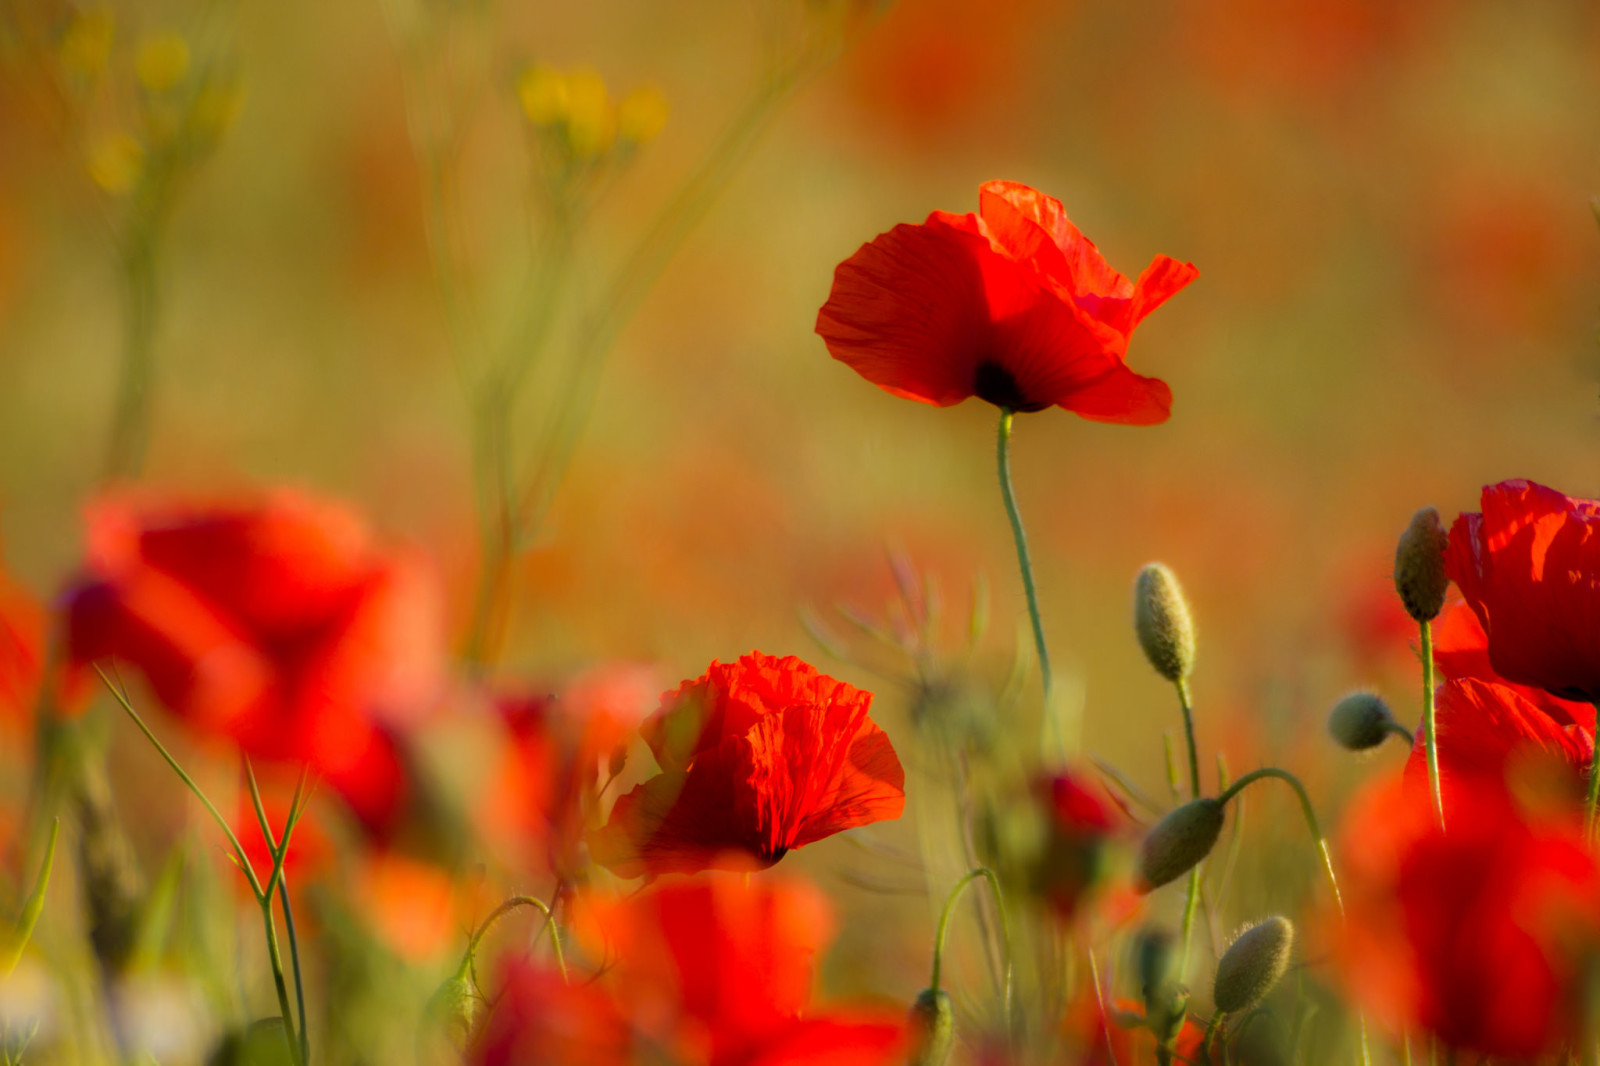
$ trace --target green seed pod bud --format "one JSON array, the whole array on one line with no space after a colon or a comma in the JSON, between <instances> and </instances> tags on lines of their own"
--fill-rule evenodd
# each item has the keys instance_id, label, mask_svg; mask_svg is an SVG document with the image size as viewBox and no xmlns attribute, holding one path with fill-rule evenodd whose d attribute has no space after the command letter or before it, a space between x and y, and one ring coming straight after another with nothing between
<instances>
[{"instance_id":1,"label":"green seed pod bud","mask_svg":"<svg viewBox=\"0 0 1600 1066\"><path fill-rule=\"evenodd\" d=\"M426 1017L431 1024L438 1027L458 1051L465 1051L481 1014L481 1002L465 968L446 981L435 991L426 1008Z\"/></svg>"},{"instance_id":2,"label":"green seed pod bud","mask_svg":"<svg viewBox=\"0 0 1600 1066\"><path fill-rule=\"evenodd\" d=\"M1195 631L1189 608L1176 577L1163 563L1149 564L1139 572L1135 588L1135 627L1142 649L1157 673L1168 681L1177 682L1186 678L1192 670L1196 647Z\"/></svg>"},{"instance_id":3,"label":"green seed pod bud","mask_svg":"<svg viewBox=\"0 0 1600 1066\"><path fill-rule=\"evenodd\" d=\"M1148 1010L1162 995L1162 991L1178 980L1178 959L1173 936L1165 930L1148 929L1140 932L1136 942L1136 959L1142 997Z\"/></svg>"},{"instance_id":4,"label":"green seed pod bud","mask_svg":"<svg viewBox=\"0 0 1600 1066\"><path fill-rule=\"evenodd\" d=\"M1395 587L1408 614L1419 623L1430 621L1441 612L1447 588L1444 560L1448 539L1437 508L1427 507L1417 512L1397 544L1394 567Z\"/></svg>"},{"instance_id":5,"label":"green seed pod bud","mask_svg":"<svg viewBox=\"0 0 1600 1066\"><path fill-rule=\"evenodd\" d=\"M936 992L930 988L920 992L910 1012L910 1022L913 1035L913 1051L907 1066L944 1066L951 1054L954 1043L953 1011L949 995L942 990Z\"/></svg>"},{"instance_id":6,"label":"green seed pod bud","mask_svg":"<svg viewBox=\"0 0 1600 1066\"><path fill-rule=\"evenodd\" d=\"M1355 692L1341 699L1334 707L1328 719L1328 731L1337 743L1350 751L1364 751L1381 745L1390 734L1393 718L1385 702L1376 694L1365 692Z\"/></svg>"},{"instance_id":7,"label":"green seed pod bud","mask_svg":"<svg viewBox=\"0 0 1600 1066\"><path fill-rule=\"evenodd\" d=\"M1243 1012L1258 1003L1287 972L1293 945L1294 931L1289 919L1278 916L1269 918L1242 931L1220 958L1216 973L1213 999L1217 1010L1231 1013Z\"/></svg>"},{"instance_id":8,"label":"green seed pod bud","mask_svg":"<svg viewBox=\"0 0 1600 1066\"><path fill-rule=\"evenodd\" d=\"M1202 798L1176 808L1151 830L1142 843L1139 864L1144 891L1148 891L1171 882L1188 871L1208 855L1217 841L1224 821L1223 805L1214 798Z\"/></svg>"}]
</instances>

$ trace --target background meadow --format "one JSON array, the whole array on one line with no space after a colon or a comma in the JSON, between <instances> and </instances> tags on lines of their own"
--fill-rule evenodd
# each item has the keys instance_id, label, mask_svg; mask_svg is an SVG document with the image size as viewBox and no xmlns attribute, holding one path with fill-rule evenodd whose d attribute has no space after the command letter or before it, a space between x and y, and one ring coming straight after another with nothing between
<instances>
[{"instance_id":1,"label":"background meadow","mask_svg":"<svg viewBox=\"0 0 1600 1066\"><path fill-rule=\"evenodd\" d=\"M956 646L974 586L987 590L990 622L970 669L996 686L1031 648L993 469L993 410L978 402L943 411L868 388L812 332L836 264L877 233L935 210L973 211L980 181L1013 178L1056 196L1114 267L1132 276L1158 252L1196 264L1202 276L1139 330L1128 364L1172 385L1173 418L1149 430L1089 423L1059 410L1019 419L1013 463L1058 671L1088 746L1154 795L1165 790L1159 735L1179 728L1174 702L1132 640L1130 588L1140 565L1159 558L1181 575L1201 631L1194 685L1202 750L1224 752L1235 773L1272 762L1302 774L1329 825L1359 778L1404 761L1398 745L1356 761L1325 740L1325 711L1351 687L1374 686L1410 725L1418 714L1414 629L1391 592L1394 540L1416 508L1472 509L1482 485L1515 476L1600 495L1600 225L1600 9L1583 2L1252 0L901 0L789 99L602 355L591 400L537 379L516 419L525 443L552 413L577 405L583 429L544 521L510 572L499 673L538 685L614 660L651 665L656 690L751 649L798 655L879 696L874 715L898 744L909 732L910 688L828 655L801 621L806 610L873 662L888 662L833 606L882 615L896 593L886 546L935 579ZM594 0L579 4L383 0L341 4L191 2L116 3L109 79L132 77L132 41L171 30L238 86L236 113L176 196L162 253L151 437L144 478L163 489L207 492L287 483L351 502L389 539L415 545L438 565L454 644L467 640L479 549L472 461L471 355L454 343L429 244L430 193L416 149L436 108L456 123L452 273L487 335L516 322L545 215L536 141L516 92L529 65L595 69L615 96L655 85L670 105L666 123L595 199L565 282L574 301L592 297L813 13L799 0ZM5 572L30 598L48 604L81 558L80 510L101 477L123 327L108 194L91 175L84 145L127 124L128 96L72 117L47 79L41 51L77 9L53 0L20 0L0 12L0 541ZM909 1001L924 983L931 913L915 872L873 869L862 851L838 840L786 859L825 885L847 929L826 970L828 987ZM112 768L132 834L153 855L182 835L190 811L141 737L115 723ZM1316 870L1280 877L1249 848L1223 924L1291 904ZM401 953L424 964L459 952L457 904L441 896L434 922L410 915ZM29 779L30 728L23 713L7 726L1 785L15 839ZM1301 833L1291 806L1264 804L1245 832L1264 840ZM443 730L431 755L447 774L471 774L472 739ZM900 823L873 827L871 839L915 849L916 802Z\"/></svg>"}]
</instances>

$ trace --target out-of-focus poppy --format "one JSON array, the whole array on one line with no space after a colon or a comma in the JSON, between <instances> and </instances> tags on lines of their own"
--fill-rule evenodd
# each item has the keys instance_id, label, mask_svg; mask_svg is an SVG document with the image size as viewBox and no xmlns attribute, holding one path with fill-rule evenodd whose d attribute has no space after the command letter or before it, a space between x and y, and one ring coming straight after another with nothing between
<instances>
[{"instance_id":1,"label":"out-of-focus poppy","mask_svg":"<svg viewBox=\"0 0 1600 1066\"><path fill-rule=\"evenodd\" d=\"M868 716L872 695L827 676L795 656L780 658L753 652L730 664L712 663L706 674L669 694L640 730L664 771L619 799L606 826L589 836L592 858L624 877L718 869L749 870L773 865L789 851L843 830L900 816L904 805L904 773L887 736Z\"/></svg>"},{"instance_id":2,"label":"out-of-focus poppy","mask_svg":"<svg viewBox=\"0 0 1600 1066\"><path fill-rule=\"evenodd\" d=\"M807 1014L817 954L831 937L832 923L826 898L807 883L764 878L749 885L724 876L668 883L625 899L587 897L577 906L573 928L594 954L615 960L614 978L636 1026L675 1051L681 1061L721 1066L759 1066L822 1061L874 1066L902 1061L907 1048L904 1012L857 1008Z\"/></svg>"},{"instance_id":3,"label":"out-of-focus poppy","mask_svg":"<svg viewBox=\"0 0 1600 1066\"><path fill-rule=\"evenodd\" d=\"M1469 679L1449 680L1436 691L1436 728L1441 791L1448 825L1457 803L1465 803L1464 792L1504 790L1519 758L1541 767L1544 774L1562 774L1574 800L1581 795L1583 781L1593 755L1594 738L1591 730L1575 725L1560 725L1511 687ZM1430 803L1425 739L1419 730L1405 768L1405 782L1414 803ZM1561 785L1547 776L1546 784L1560 789Z\"/></svg>"},{"instance_id":4,"label":"out-of-focus poppy","mask_svg":"<svg viewBox=\"0 0 1600 1066\"><path fill-rule=\"evenodd\" d=\"M1511 682L1537 686L1568 700L1600 701L1600 502L1570 497L1527 480L1511 480L1483 488L1480 513L1462 513L1451 527L1446 571L1477 615L1488 638L1488 658L1495 672Z\"/></svg>"},{"instance_id":5,"label":"out-of-focus poppy","mask_svg":"<svg viewBox=\"0 0 1600 1066\"><path fill-rule=\"evenodd\" d=\"M1156 1062L1156 1038L1145 1025L1143 1005L1133 1000L1119 999L1105 1012L1092 992L1080 998L1067 1009L1062 1033L1075 1055L1067 1061L1087 1066L1147 1066ZM1204 1030L1192 1019L1185 1019L1174 1045L1177 1061L1201 1063L1206 1061L1202 1053Z\"/></svg>"},{"instance_id":6,"label":"out-of-focus poppy","mask_svg":"<svg viewBox=\"0 0 1600 1066\"><path fill-rule=\"evenodd\" d=\"M1579 724L1592 733L1595 717L1595 706L1586 702L1563 699L1540 687L1514 684L1497 675L1490 662L1487 637L1475 611L1464 602L1447 608L1434 623L1433 634L1434 659L1439 674L1445 679L1473 679L1512 689L1559 725Z\"/></svg>"},{"instance_id":7,"label":"out-of-focus poppy","mask_svg":"<svg viewBox=\"0 0 1600 1066\"><path fill-rule=\"evenodd\" d=\"M472 1061L479 1066L627 1066L634 1061L632 1034L616 1003L599 984L565 982L558 972L519 959L506 964L499 983L501 992L479 1038L473 1045Z\"/></svg>"},{"instance_id":8,"label":"out-of-focus poppy","mask_svg":"<svg viewBox=\"0 0 1600 1066\"><path fill-rule=\"evenodd\" d=\"M1447 1047L1521 1061L1557 1051L1582 1033L1584 980L1600 942L1600 867L1582 840L1576 817L1533 815L1502 788L1458 789L1447 805L1447 829L1441 829L1424 792L1420 796L1397 780L1385 780L1368 789L1350 808L1341 832L1339 867L1348 919L1329 918L1328 945L1350 995L1375 1019L1395 1031L1433 1032Z\"/></svg>"},{"instance_id":9,"label":"out-of-focus poppy","mask_svg":"<svg viewBox=\"0 0 1600 1066\"><path fill-rule=\"evenodd\" d=\"M304 763L341 795L368 829L382 830L398 815L408 786L392 729L417 713L437 691L443 664L438 595L422 565L407 556L379 551L356 515L339 506L289 492L276 492L249 502L213 506L121 496L103 498L88 512L86 569L65 596L69 665L80 677L91 663L111 658L138 668L162 703L200 735L228 738L254 758Z\"/></svg>"},{"instance_id":10,"label":"out-of-focus poppy","mask_svg":"<svg viewBox=\"0 0 1600 1066\"><path fill-rule=\"evenodd\" d=\"M659 697L653 669L637 665L617 665L591 669L576 677L553 696L501 696L494 701L495 712L509 734L507 746L482 795L478 813L486 833L512 851L521 851L523 859L567 878L579 865L578 848L586 828L596 816L600 790L622 766L628 743L649 706Z\"/></svg>"},{"instance_id":11,"label":"out-of-focus poppy","mask_svg":"<svg viewBox=\"0 0 1600 1066\"><path fill-rule=\"evenodd\" d=\"M1045 848L1035 872L1035 888L1059 915L1069 917L1076 913L1085 896L1099 883L1105 874L1111 838L1120 820L1103 794L1070 772L1061 772L1042 783L1041 790L1049 820Z\"/></svg>"},{"instance_id":12,"label":"out-of-focus poppy","mask_svg":"<svg viewBox=\"0 0 1600 1066\"><path fill-rule=\"evenodd\" d=\"M20 722L29 720L43 672L42 658L44 618L42 609L24 590L12 582L4 572L0 572L0 721Z\"/></svg>"},{"instance_id":13,"label":"out-of-focus poppy","mask_svg":"<svg viewBox=\"0 0 1600 1066\"><path fill-rule=\"evenodd\" d=\"M935 210L922 225L902 224L870 241L837 268L830 295L815 324L833 356L893 394L945 407L974 396L1015 411L1038 411L1055 404L1096 421L1143 425L1167 420L1172 396L1165 382L1133 373L1124 362L1129 336L1145 316L1199 275L1194 266L1159 255L1134 283L1108 266L1095 246L1076 229L1057 200L1018 183L993 180L980 187L980 213L960 215Z\"/></svg>"}]
</instances>

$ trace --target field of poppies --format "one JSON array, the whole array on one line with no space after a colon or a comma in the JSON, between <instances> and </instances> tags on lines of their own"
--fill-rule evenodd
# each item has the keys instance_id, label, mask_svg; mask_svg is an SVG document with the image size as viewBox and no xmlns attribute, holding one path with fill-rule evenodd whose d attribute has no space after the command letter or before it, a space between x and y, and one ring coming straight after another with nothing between
<instances>
[{"instance_id":1,"label":"field of poppies","mask_svg":"<svg viewBox=\"0 0 1600 1066\"><path fill-rule=\"evenodd\" d=\"M1151 0L599 0L577 5L408 0L313 6L218 0L18 0L0 7L0 1065L1099 1066L1600 1064L1600 197L1600 9L1584 0Z\"/></svg>"}]
</instances>

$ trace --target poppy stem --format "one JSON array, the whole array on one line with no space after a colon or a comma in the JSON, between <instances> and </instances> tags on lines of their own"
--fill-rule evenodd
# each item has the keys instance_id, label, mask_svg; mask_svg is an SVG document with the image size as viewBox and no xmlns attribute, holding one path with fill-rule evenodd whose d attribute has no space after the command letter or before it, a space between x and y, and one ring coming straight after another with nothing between
<instances>
[{"instance_id":1,"label":"poppy stem","mask_svg":"<svg viewBox=\"0 0 1600 1066\"><path fill-rule=\"evenodd\" d=\"M947 897L937 927L929 990L935 994L939 992L942 970L942 960L946 942L948 927L955 905L966 886L981 876L987 880L994 896L1001 923L1006 955L1006 960L1003 990L1003 1009L1009 1025L1012 1011L1013 964L1010 926L1000 885L996 875L989 867L979 866L972 869L957 882Z\"/></svg>"},{"instance_id":2,"label":"poppy stem","mask_svg":"<svg viewBox=\"0 0 1600 1066\"><path fill-rule=\"evenodd\" d=\"M518 907L531 906L544 915L547 927L551 932L552 952L563 981L570 982L559 931L552 908L536 897L520 895L511 897L500 904L483 921L470 939L461 969L472 973L473 985L477 985L475 970L475 956L482 940L498 920Z\"/></svg>"},{"instance_id":3,"label":"poppy stem","mask_svg":"<svg viewBox=\"0 0 1600 1066\"><path fill-rule=\"evenodd\" d=\"M1002 407L998 433L997 452L998 477L1013 536L1043 684L1046 723L1055 723L1051 705L1053 678L1038 602L1033 570L1025 531L1016 502L1010 467L1010 442L1014 413L1011 409ZM1054 729L1061 730L1058 722Z\"/></svg>"},{"instance_id":4,"label":"poppy stem","mask_svg":"<svg viewBox=\"0 0 1600 1066\"><path fill-rule=\"evenodd\" d=\"M1297 777L1288 771L1274 767L1265 767L1244 775L1217 796L1218 804L1225 805L1250 784L1264 778L1277 778L1289 784L1297 794L1308 828L1321 856L1340 914L1344 915L1344 905L1331 860L1331 855L1307 792Z\"/></svg>"},{"instance_id":5,"label":"poppy stem","mask_svg":"<svg viewBox=\"0 0 1600 1066\"><path fill-rule=\"evenodd\" d=\"M1430 790L1442 830L1445 823L1438 759L1435 723L1435 703L1434 696L1435 680L1434 661L1430 620L1424 620L1419 623L1421 653L1423 673L1423 731ZM1594 808L1594 792L1592 787L1589 808L1591 819Z\"/></svg>"},{"instance_id":6,"label":"poppy stem","mask_svg":"<svg viewBox=\"0 0 1600 1066\"><path fill-rule=\"evenodd\" d=\"M1591 759L1585 812L1585 838L1593 841L1597 810L1600 806L1600 745L1596 745L1594 754ZM1600 714L1600 704L1597 704L1597 714Z\"/></svg>"}]
</instances>

